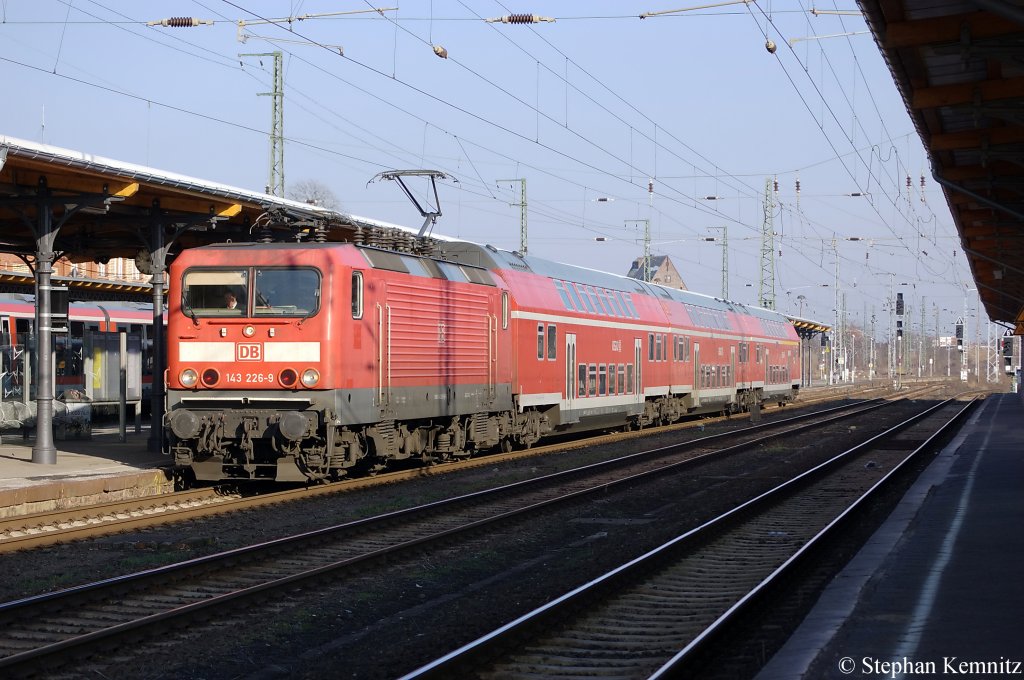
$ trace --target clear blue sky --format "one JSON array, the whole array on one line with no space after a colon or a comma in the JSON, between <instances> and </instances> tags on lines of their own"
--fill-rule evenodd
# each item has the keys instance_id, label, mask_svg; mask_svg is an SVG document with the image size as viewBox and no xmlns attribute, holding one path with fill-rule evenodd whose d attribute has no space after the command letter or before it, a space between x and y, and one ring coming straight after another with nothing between
<instances>
[{"instance_id":1,"label":"clear blue sky","mask_svg":"<svg viewBox=\"0 0 1024 680\"><path fill-rule=\"evenodd\" d=\"M529 5L443 0L412 2L390 11L246 26L247 42L239 42L238 21L370 9L367 3L219 1L129 2L118 0L7 2L0 3L0 75L6 95L0 114L0 133L254 190L267 185L271 109L271 57L239 57L240 53L284 52L285 186L316 179L334 191L343 211L418 228L422 220L392 182L367 182L380 171L398 168L437 168L458 179L441 185L442 216L434 232L516 250L519 243L518 187L498 180L527 179L530 254L623 274L642 251L642 229L634 220L649 219L653 253L671 255L690 289L716 295L721 293L721 246L703 239L729 229L729 297L757 302L766 178L773 180L776 307L797 314L803 294L803 316L834 323L837 274L851 325L877 315L876 337L887 334L890 290L903 291L915 327L924 306L928 332L951 336L954 318L975 309L976 296L944 197L931 178L927 158L883 60L854 2L730 4L639 19L641 13L696 7L680 3L539 1ZM530 10L556 22L512 26L483 20ZM215 21L195 28L146 27L146 22L176 16ZM433 45L447 49L447 60L434 55ZM774 55L765 50L766 37L777 45Z\"/></svg>"}]
</instances>

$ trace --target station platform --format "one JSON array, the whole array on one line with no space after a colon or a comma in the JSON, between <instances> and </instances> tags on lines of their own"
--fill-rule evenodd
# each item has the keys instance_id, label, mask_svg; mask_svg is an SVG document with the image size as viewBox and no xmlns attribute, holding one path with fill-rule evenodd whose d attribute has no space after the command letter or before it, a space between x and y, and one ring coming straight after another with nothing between
<instances>
[{"instance_id":1,"label":"station platform","mask_svg":"<svg viewBox=\"0 0 1024 680\"><path fill-rule=\"evenodd\" d=\"M160 467L168 464L168 458L160 453L146 450L150 431L145 424L137 434L133 426L128 427L124 442L120 441L119 428L94 425L90 439L56 441L56 464L32 463L34 432L25 440L19 431L4 430L0 439L0 518L73 507L100 502L122 500L173 491L173 481L168 473Z\"/></svg>"},{"instance_id":2,"label":"station platform","mask_svg":"<svg viewBox=\"0 0 1024 680\"><path fill-rule=\"evenodd\" d=\"M893 513L843 571L831 583L798 630L757 676L757 680L790 680L815 678L1007 677L1024 675L1024 657L1020 620L1024 607L1024 588L1020 582L1024 548L1024 394L991 394L914 484Z\"/></svg>"}]
</instances>

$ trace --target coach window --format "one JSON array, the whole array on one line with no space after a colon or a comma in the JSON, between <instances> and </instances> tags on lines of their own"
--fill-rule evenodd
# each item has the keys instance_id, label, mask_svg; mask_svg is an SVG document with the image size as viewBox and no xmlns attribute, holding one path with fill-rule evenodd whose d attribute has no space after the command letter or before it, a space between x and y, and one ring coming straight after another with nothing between
<instances>
[{"instance_id":1,"label":"coach window","mask_svg":"<svg viewBox=\"0 0 1024 680\"><path fill-rule=\"evenodd\" d=\"M626 365L626 394L632 394L634 391L634 364L631 363Z\"/></svg>"},{"instance_id":2,"label":"coach window","mask_svg":"<svg viewBox=\"0 0 1024 680\"><path fill-rule=\"evenodd\" d=\"M554 280L555 287L562 301L565 308L569 310L574 310L572 303L565 288L565 286L561 280Z\"/></svg>"},{"instance_id":3,"label":"coach window","mask_svg":"<svg viewBox=\"0 0 1024 680\"><path fill-rule=\"evenodd\" d=\"M581 284L580 286L571 286L571 291L578 292L578 296L582 301L584 306L589 313L595 313L595 310L591 301L584 288Z\"/></svg>"},{"instance_id":4,"label":"coach window","mask_svg":"<svg viewBox=\"0 0 1024 680\"><path fill-rule=\"evenodd\" d=\"M547 360L555 360L557 357L557 326L553 324L547 326Z\"/></svg>"},{"instance_id":5,"label":"coach window","mask_svg":"<svg viewBox=\"0 0 1024 680\"><path fill-rule=\"evenodd\" d=\"M656 334L656 346L655 357L658 362L662 361L664 356L663 351L663 334Z\"/></svg>"},{"instance_id":6,"label":"coach window","mask_svg":"<svg viewBox=\"0 0 1024 680\"><path fill-rule=\"evenodd\" d=\"M624 295L623 300L629 312L629 315L633 318L639 318L638 312L632 300L632 296L628 293Z\"/></svg>"},{"instance_id":7,"label":"coach window","mask_svg":"<svg viewBox=\"0 0 1024 680\"><path fill-rule=\"evenodd\" d=\"M625 374L625 366L622 364L618 364L618 394L625 394L625 387L626 383Z\"/></svg>"},{"instance_id":8,"label":"coach window","mask_svg":"<svg viewBox=\"0 0 1024 680\"><path fill-rule=\"evenodd\" d=\"M589 364L588 371L588 395L594 397L597 393L597 364Z\"/></svg>"},{"instance_id":9,"label":"coach window","mask_svg":"<svg viewBox=\"0 0 1024 680\"><path fill-rule=\"evenodd\" d=\"M598 396L604 396L607 394L607 368L606 364L600 364L598 368Z\"/></svg>"},{"instance_id":10,"label":"coach window","mask_svg":"<svg viewBox=\"0 0 1024 680\"><path fill-rule=\"evenodd\" d=\"M617 316L625 318L627 315L623 305L621 303L617 293L614 291L607 291L608 298L615 310Z\"/></svg>"},{"instance_id":11,"label":"coach window","mask_svg":"<svg viewBox=\"0 0 1024 680\"><path fill-rule=\"evenodd\" d=\"M748 343L742 342L738 344L738 361L741 363L747 363L749 359Z\"/></svg>"},{"instance_id":12,"label":"coach window","mask_svg":"<svg viewBox=\"0 0 1024 680\"><path fill-rule=\"evenodd\" d=\"M586 397L586 391L587 365L580 363L582 364L578 364L578 397Z\"/></svg>"},{"instance_id":13,"label":"coach window","mask_svg":"<svg viewBox=\"0 0 1024 680\"><path fill-rule=\"evenodd\" d=\"M648 339L648 361L655 361L655 347L654 334L649 332Z\"/></svg>"},{"instance_id":14,"label":"coach window","mask_svg":"<svg viewBox=\"0 0 1024 680\"><path fill-rule=\"evenodd\" d=\"M351 279L351 311L353 319L361 319L363 314L363 275L361 271L353 271Z\"/></svg>"},{"instance_id":15,"label":"coach window","mask_svg":"<svg viewBox=\"0 0 1024 680\"><path fill-rule=\"evenodd\" d=\"M545 354L545 329L543 324L537 324L537 357L539 360L544 358Z\"/></svg>"},{"instance_id":16,"label":"coach window","mask_svg":"<svg viewBox=\"0 0 1024 680\"><path fill-rule=\"evenodd\" d=\"M756 344L756 350L755 355L757 364L762 364L762 347L760 344Z\"/></svg>"},{"instance_id":17,"label":"coach window","mask_svg":"<svg viewBox=\"0 0 1024 680\"><path fill-rule=\"evenodd\" d=\"M584 312L585 308L575 287L571 282L565 282L564 285L573 303L572 307L575 311Z\"/></svg>"},{"instance_id":18,"label":"coach window","mask_svg":"<svg viewBox=\"0 0 1024 680\"><path fill-rule=\"evenodd\" d=\"M586 286L586 292L589 296L594 306L596 313L600 315L607 315L607 312L602 305L600 300L595 290L592 286Z\"/></svg>"}]
</instances>

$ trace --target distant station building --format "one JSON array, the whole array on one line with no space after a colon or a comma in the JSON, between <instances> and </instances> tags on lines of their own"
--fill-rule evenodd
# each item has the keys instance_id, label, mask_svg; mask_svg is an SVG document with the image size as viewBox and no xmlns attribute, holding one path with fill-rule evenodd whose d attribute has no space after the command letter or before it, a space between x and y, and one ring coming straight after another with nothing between
<instances>
[{"instance_id":1,"label":"distant station building","mask_svg":"<svg viewBox=\"0 0 1024 680\"><path fill-rule=\"evenodd\" d=\"M650 258L650 282L681 290L687 290L684 280L679 272L668 256L652 256ZM627 274L628 277L639 280L644 280L644 262L642 257L635 260Z\"/></svg>"},{"instance_id":2,"label":"distant station building","mask_svg":"<svg viewBox=\"0 0 1024 680\"><path fill-rule=\"evenodd\" d=\"M108 280L114 282L148 282L150 277L140 272L136 266L133 260L125 258L115 258L100 262L93 260L74 262L65 256L53 262L53 274L58 277L81 278ZM0 253L0 271L6 272L32 274L26 262L16 255L4 253Z\"/></svg>"}]
</instances>

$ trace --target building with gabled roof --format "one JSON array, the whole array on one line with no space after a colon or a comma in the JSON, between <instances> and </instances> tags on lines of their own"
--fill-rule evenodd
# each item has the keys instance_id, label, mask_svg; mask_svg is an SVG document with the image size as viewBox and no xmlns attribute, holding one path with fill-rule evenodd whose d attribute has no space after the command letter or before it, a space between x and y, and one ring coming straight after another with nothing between
<instances>
[{"instance_id":1,"label":"building with gabled roof","mask_svg":"<svg viewBox=\"0 0 1024 680\"><path fill-rule=\"evenodd\" d=\"M650 282L681 290L688 290L681 275L669 257L663 255L657 256L651 255L650 260ZM643 263L643 257L635 259L626 276L639 280L644 280Z\"/></svg>"}]
</instances>

